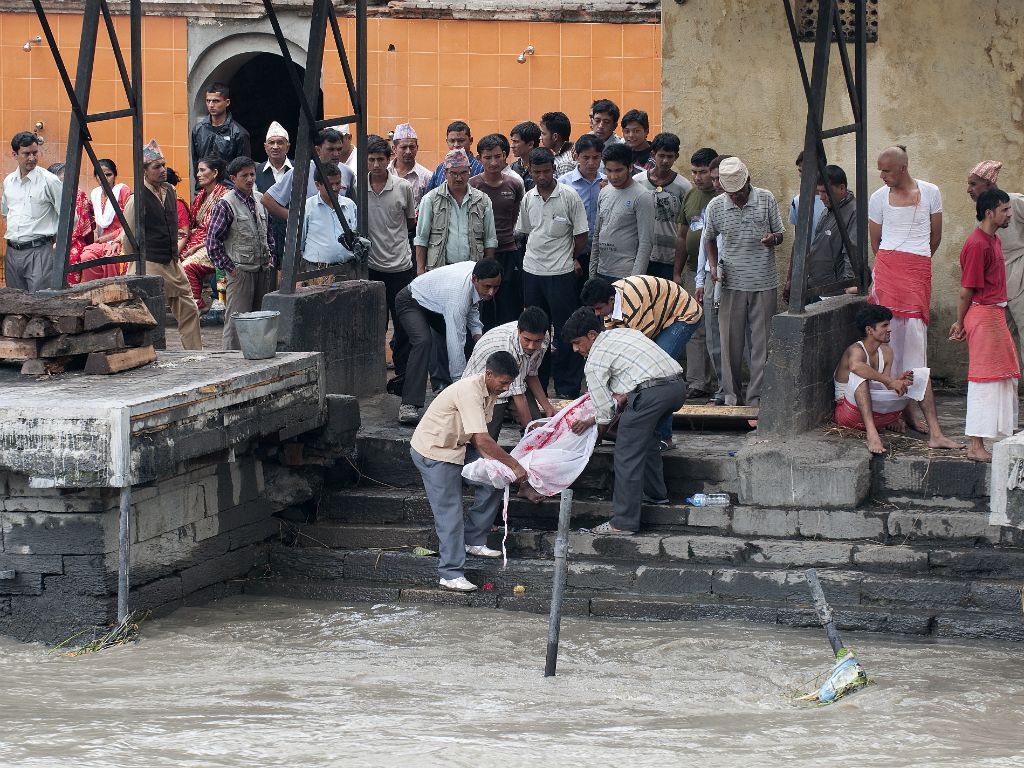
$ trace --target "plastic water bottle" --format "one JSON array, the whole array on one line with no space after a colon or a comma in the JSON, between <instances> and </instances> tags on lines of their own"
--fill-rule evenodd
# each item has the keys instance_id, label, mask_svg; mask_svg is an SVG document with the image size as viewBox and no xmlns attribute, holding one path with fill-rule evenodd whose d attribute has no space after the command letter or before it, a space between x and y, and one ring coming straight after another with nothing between
<instances>
[{"instance_id":1,"label":"plastic water bottle","mask_svg":"<svg viewBox=\"0 0 1024 768\"><path fill-rule=\"evenodd\" d=\"M716 506L728 506L731 502L729 495L725 493L713 493L709 494L699 493L690 497L685 500L686 504L697 507Z\"/></svg>"}]
</instances>

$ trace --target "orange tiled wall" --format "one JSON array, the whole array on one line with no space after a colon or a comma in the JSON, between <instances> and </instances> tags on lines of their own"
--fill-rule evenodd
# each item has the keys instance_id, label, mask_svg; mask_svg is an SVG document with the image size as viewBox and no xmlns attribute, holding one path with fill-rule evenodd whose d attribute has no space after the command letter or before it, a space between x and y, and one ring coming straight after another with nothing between
<instances>
[{"instance_id":1,"label":"orange tiled wall","mask_svg":"<svg viewBox=\"0 0 1024 768\"><path fill-rule=\"evenodd\" d=\"M368 26L368 67L369 131L384 134L400 122L411 121L420 137L420 161L433 168L439 160L446 124L459 117L469 121L476 139L492 132L506 133L515 124L550 111L564 111L572 121L574 137L587 130L589 105L597 97L609 97L623 109L638 108L650 113L652 137L661 127L661 38L659 25L578 24L396 19L370 19ZM336 54L331 53L325 63L325 110L337 115L348 107ZM353 22L349 19L343 27L346 46L353 49ZM520 65L515 58L530 44L536 52Z\"/></svg>"},{"instance_id":2,"label":"orange tiled wall","mask_svg":"<svg viewBox=\"0 0 1024 768\"><path fill-rule=\"evenodd\" d=\"M421 161L432 168L439 160L445 125L454 118L468 119L477 138L491 132L506 132L518 121L537 118L545 111L562 110L572 119L574 136L586 130L588 107L594 97L610 97L625 110L634 107L649 111L654 135L660 128L661 37L658 25L575 24L391 19L370 19L368 27L368 77L369 131L384 134L399 122L411 121L420 135ZM44 164L63 160L70 112L46 43L23 52L22 44L42 31L34 14L1 13L0 24L0 137L6 143L17 130L32 130L36 121L44 122ZM189 127L186 60L187 30L184 18L145 17L143 25L145 138L158 137L172 167L187 173ZM110 45L101 25L90 109L99 112L126 107ZM112 157L126 175L131 165L131 128L128 119L92 126L97 154ZM50 21L70 71L75 72L82 17L71 14L50 14ZM325 110L330 116L349 109L336 54L329 50L325 63ZM123 48L128 51L128 19L116 16L115 23ZM353 19L341 20L347 47L354 49ZM0 168L5 174L15 167L8 149L3 150ZM515 58L529 44L537 51L520 65Z\"/></svg>"},{"instance_id":3,"label":"orange tiled wall","mask_svg":"<svg viewBox=\"0 0 1024 768\"><path fill-rule=\"evenodd\" d=\"M70 108L52 56L45 41L28 52L21 49L25 42L43 32L35 14L0 13L0 82L0 137L4 144L0 166L5 174L16 168L7 143L16 131L33 130L36 121L44 122L42 161L45 166L65 159ZM147 138L155 136L161 144L171 166L188 175L188 122L186 100L186 21L182 18L147 17L143 18L144 133ZM89 107L93 113L128 107L106 30L101 23L96 50L96 64ZM126 182L131 183L132 147L131 120L123 119L90 126L97 155L113 158ZM81 31L81 15L52 13L47 16L72 79L76 70ZM126 58L128 54L129 33L127 17L115 17L115 28ZM95 187L95 181L88 177L85 188Z\"/></svg>"}]
</instances>

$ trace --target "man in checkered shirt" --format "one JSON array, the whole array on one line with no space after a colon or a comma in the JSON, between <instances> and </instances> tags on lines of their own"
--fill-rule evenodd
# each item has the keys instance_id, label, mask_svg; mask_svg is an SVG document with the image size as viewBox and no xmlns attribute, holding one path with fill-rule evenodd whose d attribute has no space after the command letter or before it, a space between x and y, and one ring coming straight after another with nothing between
<instances>
[{"instance_id":1,"label":"man in checkered shirt","mask_svg":"<svg viewBox=\"0 0 1024 768\"><path fill-rule=\"evenodd\" d=\"M585 376L596 413L595 418L578 421L573 427L574 432L583 433L597 422L600 435L604 433L617 411L621 411L613 453L614 480L612 520L592 529L592 533L602 535L633 535L639 530L642 503L669 504L664 476L660 442L655 430L660 420L683 405L686 399L687 387L682 369L672 357L639 331L626 328L604 330L603 320L589 307L581 307L569 319L562 330L565 342L586 358Z\"/></svg>"}]
</instances>

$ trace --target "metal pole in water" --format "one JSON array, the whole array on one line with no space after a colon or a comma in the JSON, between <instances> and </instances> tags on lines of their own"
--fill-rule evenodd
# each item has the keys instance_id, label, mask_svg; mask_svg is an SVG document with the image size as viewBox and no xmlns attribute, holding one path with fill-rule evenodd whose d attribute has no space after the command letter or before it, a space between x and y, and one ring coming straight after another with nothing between
<instances>
[{"instance_id":1,"label":"metal pole in water","mask_svg":"<svg viewBox=\"0 0 1024 768\"><path fill-rule=\"evenodd\" d=\"M573 496L573 490L567 489L560 493L558 529L554 547L554 560L555 564L551 600L547 652L544 677L555 676L559 639L562 602L567 572L568 534Z\"/></svg>"},{"instance_id":2,"label":"metal pole in water","mask_svg":"<svg viewBox=\"0 0 1024 768\"><path fill-rule=\"evenodd\" d=\"M826 600L815 569L808 569L805 574L814 605L831 646L834 654L838 654L845 647L839 637L831 609Z\"/></svg>"},{"instance_id":3,"label":"metal pole in water","mask_svg":"<svg viewBox=\"0 0 1024 768\"><path fill-rule=\"evenodd\" d=\"M117 617L119 623L124 621L129 612L129 571L130 549L130 518L132 494L130 485L120 488L119 543L118 583L117 602Z\"/></svg>"}]
</instances>

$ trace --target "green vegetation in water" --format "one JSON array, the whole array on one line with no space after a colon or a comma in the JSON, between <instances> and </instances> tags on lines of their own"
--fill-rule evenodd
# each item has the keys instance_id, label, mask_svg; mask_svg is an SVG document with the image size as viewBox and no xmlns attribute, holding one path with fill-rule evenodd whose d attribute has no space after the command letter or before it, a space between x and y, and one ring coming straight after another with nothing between
<instances>
[{"instance_id":1,"label":"green vegetation in water","mask_svg":"<svg viewBox=\"0 0 1024 768\"><path fill-rule=\"evenodd\" d=\"M131 612L121 621L107 627L104 634L97 634L102 631L95 628L88 628L76 633L50 649L49 654L60 652L64 656L75 657L103 650L112 647L138 641L140 632L139 625L149 616L148 612L140 616L138 612ZM78 640L90 632L95 636L91 641L77 647L72 645L74 641Z\"/></svg>"}]
</instances>

